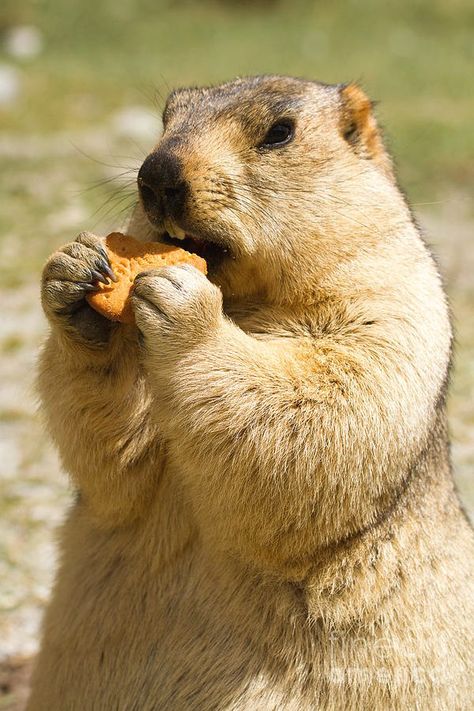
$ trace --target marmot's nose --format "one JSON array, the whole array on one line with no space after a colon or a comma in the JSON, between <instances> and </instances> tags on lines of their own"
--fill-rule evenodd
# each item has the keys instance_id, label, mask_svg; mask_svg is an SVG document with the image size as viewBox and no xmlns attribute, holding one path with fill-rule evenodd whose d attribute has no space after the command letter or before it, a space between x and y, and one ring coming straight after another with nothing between
<instances>
[{"instance_id":1,"label":"marmot's nose","mask_svg":"<svg viewBox=\"0 0 474 711\"><path fill-rule=\"evenodd\" d=\"M175 154L165 150L160 150L152 153L146 158L139 171L137 178L138 187L145 210L150 217L159 219L165 216L169 216L177 220L182 216L187 190L187 185L182 175L181 163Z\"/></svg>"}]
</instances>

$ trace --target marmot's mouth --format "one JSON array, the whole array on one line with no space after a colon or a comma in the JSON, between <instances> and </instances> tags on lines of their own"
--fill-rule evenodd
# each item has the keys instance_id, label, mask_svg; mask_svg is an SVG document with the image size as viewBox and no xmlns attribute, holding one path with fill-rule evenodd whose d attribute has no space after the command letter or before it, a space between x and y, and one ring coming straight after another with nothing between
<instances>
[{"instance_id":1,"label":"marmot's mouth","mask_svg":"<svg viewBox=\"0 0 474 711\"><path fill-rule=\"evenodd\" d=\"M231 250L228 246L221 243L211 237L206 235L206 237L193 235L183 232L183 236L175 236L166 231L157 237L158 241L178 247L192 253L196 254L206 260L210 268L218 266L225 258L234 258Z\"/></svg>"}]
</instances>

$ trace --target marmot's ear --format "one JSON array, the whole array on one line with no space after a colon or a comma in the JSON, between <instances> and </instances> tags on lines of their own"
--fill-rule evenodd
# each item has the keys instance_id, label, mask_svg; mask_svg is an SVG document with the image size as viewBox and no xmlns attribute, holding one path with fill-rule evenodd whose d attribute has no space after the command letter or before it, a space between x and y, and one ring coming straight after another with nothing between
<instances>
[{"instance_id":1,"label":"marmot's ear","mask_svg":"<svg viewBox=\"0 0 474 711\"><path fill-rule=\"evenodd\" d=\"M392 176L392 167L390 159L384 147L382 139L373 111L373 104L361 88L355 84L351 83L340 86L339 91L341 102L340 129L343 137L353 148L355 152L365 158L373 160L386 172Z\"/></svg>"}]
</instances>

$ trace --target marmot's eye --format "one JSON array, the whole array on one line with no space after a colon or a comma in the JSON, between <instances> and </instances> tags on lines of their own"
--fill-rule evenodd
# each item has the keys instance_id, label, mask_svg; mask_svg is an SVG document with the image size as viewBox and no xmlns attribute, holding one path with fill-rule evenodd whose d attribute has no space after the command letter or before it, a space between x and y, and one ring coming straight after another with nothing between
<instances>
[{"instance_id":1,"label":"marmot's eye","mask_svg":"<svg viewBox=\"0 0 474 711\"><path fill-rule=\"evenodd\" d=\"M293 138L294 132L294 126L292 122L285 120L274 124L267 133L261 145L262 148L267 148L278 147L288 143Z\"/></svg>"}]
</instances>

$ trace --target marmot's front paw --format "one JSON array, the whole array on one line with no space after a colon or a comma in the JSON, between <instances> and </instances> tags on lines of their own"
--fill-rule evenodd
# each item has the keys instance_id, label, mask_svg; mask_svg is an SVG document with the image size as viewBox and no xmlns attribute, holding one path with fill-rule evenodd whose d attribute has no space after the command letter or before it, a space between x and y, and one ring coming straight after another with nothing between
<instances>
[{"instance_id":1,"label":"marmot's front paw","mask_svg":"<svg viewBox=\"0 0 474 711\"><path fill-rule=\"evenodd\" d=\"M102 239L90 233L83 232L72 242L63 247L51 256L45 266L42 277L42 302L45 313L53 323L60 324L77 338L92 343L102 343L107 341L112 327L116 325L92 309L85 300L85 295L97 288L96 284L100 281L107 283L108 278L114 278Z\"/></svg>"},{"instance_id":2,"label":"marmot's front paw","mask_svg":"<svg viewBox=\"0 0 474 711\"><path fill-rule=\"evenodd\" d=\"M143 335L146 348L151 350L162 360L171 357L197 345L215 331L222 319L222 295L220 290L210 282L204 275L191 265L180 265L160 268L143 272L136 277L132 300L138 327Z\"/></svg>"}]
</instances>

